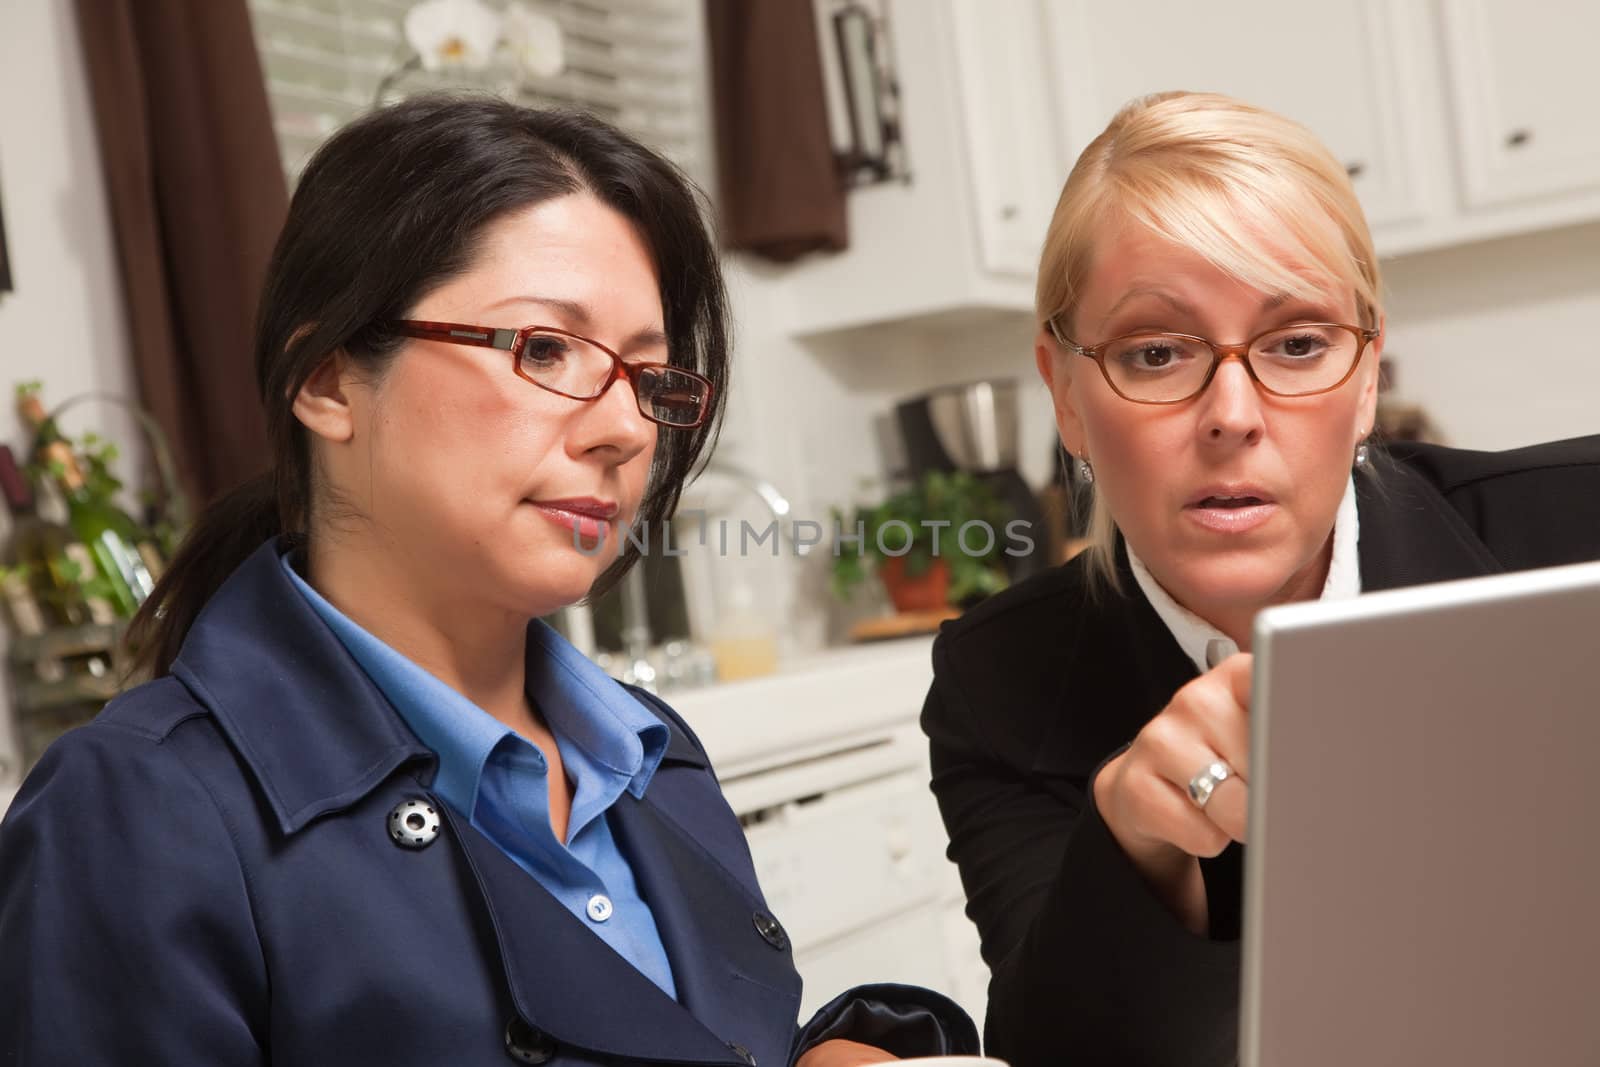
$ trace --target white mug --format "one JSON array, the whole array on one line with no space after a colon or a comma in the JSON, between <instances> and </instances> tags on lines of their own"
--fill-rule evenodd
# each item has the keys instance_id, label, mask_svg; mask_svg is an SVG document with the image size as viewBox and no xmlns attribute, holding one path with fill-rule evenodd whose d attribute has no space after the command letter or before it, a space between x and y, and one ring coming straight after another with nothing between
<instances>
[{"instance_id":1,"label":"white mug","mask_svg":"<svg viewBox=\"0 0 1600 1067\"><path fill-rule=\"evenodd\" d=\"M950 1056L916 1057L895 1062L910 1064L919 1064L925 1067L1010 1067L1005 1061L988 1057L957 1055Z\"/></svg>"}]
</instances>

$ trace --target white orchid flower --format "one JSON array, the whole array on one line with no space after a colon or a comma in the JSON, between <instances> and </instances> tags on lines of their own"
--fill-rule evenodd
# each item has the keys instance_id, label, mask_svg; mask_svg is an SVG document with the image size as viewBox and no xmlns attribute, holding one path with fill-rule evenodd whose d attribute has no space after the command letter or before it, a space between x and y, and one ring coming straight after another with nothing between
<instances>
[{"instance_id":1,"label":"white orchid flower","mask_svg":"<svg viewBox=\"0 0 1600 1067\"><path fill-rule=\"evenodd\" d=\"M531 10L521 2L511 2L504 11L500 38L524 72L537 78L550 78L560 73L565 67L564 42L561 27L555 19L545 14Z\"/></svg>"},{"instance_id":2,"label":"white orchid flower","mask_svg":"<svg viewBox=\"0 0 1600 1067\"><path fill-rule=\"evenodd\" d=\"M479 0L422 0L407 11L404 20L405 37L418 56L424 69L434 71L450 67L482 69L489 65L501 34L501 17Z\"/></svg>"}]
</instances>

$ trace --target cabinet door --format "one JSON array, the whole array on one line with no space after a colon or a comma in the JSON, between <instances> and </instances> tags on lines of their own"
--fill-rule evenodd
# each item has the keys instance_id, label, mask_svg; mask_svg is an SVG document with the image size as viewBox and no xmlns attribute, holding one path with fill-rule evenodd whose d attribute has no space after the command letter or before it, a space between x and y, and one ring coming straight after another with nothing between
<instances>
[{"instance_id":1,"label":"cabinet door","mask_svg":"<svg viewBox=\"0 0 1600 1067\"><path fill-rule=\"evenodd\" d=\"M1462 148L1463 195L1468 207L1488 207L1576 191L1600 191L1600 125L1595 118L1595 50L1600 41L1600 4L1559 2L1555 0L1443 0L1440 6L1457 128Z\"/></svg>"},{"instance_id":2,"label":"cabinet door","mask_svg":"<svg viewBox=\"0 0 1600 1067\"><path fill-rule=\"evenodd\" d=\"M1038 0L950 0L956 75L970 171L981 266L991 272L1031 278L1036 270L1045 233L1066 175L1049 132L1054 128L1042 35L1042 20Z\"/></svg>"},{"instance_id":3,"label":"cabinet door","mask_svg":"<svg viewBox=\"0 0 1600 1067\"><path fill-rule=\"evenodd\" d=\"M852 986L889 982L918 985L952 996L971 1014L970 1002L959 1001L946 972L941 952L941 926L939 913L928 904L914 906L877 919L856 930L846 939L795 952L795 964L803 979L800 1019L807 1019L831 999ZM974 1019L981 1024L981 1010Z\"/></svg>"},{"instance_id":4,"label":"cabinet door","mask_svg":"<svg viewBox=\"0 0 1600 1067\"><path fill-rule=\"evenodd\" d=\"M1418 96L1411 57L1415 55L1420 0L1350 0L1318 5L1267 0L1218 0L1200 5L1159 0L1044 0L1064 141L1074 159L1123 104L1144 94L1176 89L1220 92L1277 111L1311 128L1346 166L1373 228L1415 221L1423 212L1422 182L1412 155Z\"/></svg>"}]
</instances>

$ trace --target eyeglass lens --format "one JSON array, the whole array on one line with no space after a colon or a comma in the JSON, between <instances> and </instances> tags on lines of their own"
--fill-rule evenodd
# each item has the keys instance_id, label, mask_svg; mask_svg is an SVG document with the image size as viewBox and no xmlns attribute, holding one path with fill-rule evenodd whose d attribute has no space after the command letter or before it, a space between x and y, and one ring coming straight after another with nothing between
<instances>
[{"instance_id":1,"label":"eyeglass lens","mask_svg":"<svg viewBox=\"0 0 1600 1067\"><path fill-rule=\"evenodd\" d=\"M1314 324L1292 326L1263 335L1252 343L1247 357L1258 380L1271 392L1289 396L1313 393L1333 387L1347 374L1361 346L1360 334L1346 327ZM1117 339L1103 350L1102 366L1119 392L1134 400L1167 401L1185 399L1203 386L1215 355L1209 345L1197 339L1168 334L1144 334Z\"/></svg>"},{"instance_id":2,"label":"eyeglass lens","mask_svg":"<svg viewBox=\"0 0 1600 1067\"><path fill-rule=\"evenodd\" d=\"M597 396L612 374L613 358L608 352L582 339L553 333L534 332L526 338L519 354L519 374L544 388L572 397L588 400ZM667 425L692 426L702 419L707 399L707 385L699 377L668 366L630 366L629 375L642 415Z\"/></svg>"}]
</instances>

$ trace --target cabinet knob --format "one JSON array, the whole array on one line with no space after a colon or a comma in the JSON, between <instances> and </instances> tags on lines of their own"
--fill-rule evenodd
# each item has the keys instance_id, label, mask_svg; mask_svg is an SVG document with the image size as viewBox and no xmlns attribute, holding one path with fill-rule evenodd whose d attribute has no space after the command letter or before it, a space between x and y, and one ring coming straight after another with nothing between
<instances>
[{"instance_id":1,"label":"cabinet knob","mask_svg":"<svg viewBox=\"0 0 1600 1067\"><path fill-rule=\"evenodd\" d=\"M1019 215L1019 208L1013 204L1003 205L1000 211L1001 220L1012 221Z\"/></svg>"},{"instance_id":2,"label":"cabinet knob","mask_svg":"<svg viewBox=\"0 0 1600 1067\"><path fill-rule=\"evenodd\" d=\"M1366 164L1362 161L1357 160L1347 163L1345 168L1348 176L1352 179L1358 178L1366 169Z\"/></svg>"},{"instance_id":3,"label":"cabinet knob","mask_svg":"<svg viewBox=\"0 0 1600 1067\"><path fill-rule=\"evenodd\" d=\"M1513 148L1520 147L1528 143L1532 139L1532 134L1530 130L1523 128L1519 128L1510 132L1506 137L1506 145Z\"/></svg>"}]
</instances>

